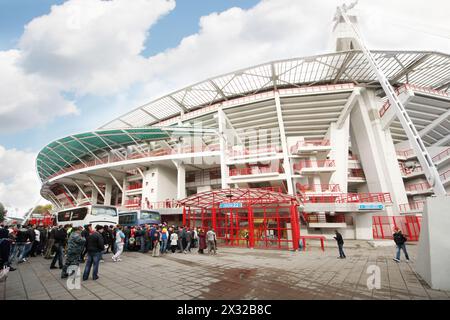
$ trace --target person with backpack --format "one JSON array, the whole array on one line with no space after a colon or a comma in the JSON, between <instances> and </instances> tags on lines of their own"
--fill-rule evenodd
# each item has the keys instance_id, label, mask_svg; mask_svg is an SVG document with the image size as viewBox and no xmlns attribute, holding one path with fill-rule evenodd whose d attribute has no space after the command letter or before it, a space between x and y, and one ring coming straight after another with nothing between
<instances>
[{"instance_id":1,"label":"person with backpack","mask_svg":"<svg viewBox=\"0 0 450 320\"><path fill-rule=\"evenodd\" d=\"M159 227L154 230L152 237L152 245L153 247L152 252L152 256L154 257L158 257L160 252L160 247L161 235Z\"/></svg>"},{"instance_id":2,"label":"person with backpack","mask_svg":"<svg viewBox=\"0 0 450 320\"><path fill-rule=\"evenodd\" d=\"M72 265L78 266L80 261L80 256L85 246L86 239L81 236L82 227L76 227L71 229L71 234L68 241L67 252L67 256L66 261L62 269L61 278L63 279L69 276L68 272L68 268Z\"/></svg>"},{"instance_id":3,"label":"person with backpack","mask_svg":"<svg viewBox=\"0 0 450 320\"><path fill-rule=\"evenodd\" d=\"M166 227L164 227L161 232L161 254L162 254L166 253L167 249L167 246L169 238L169 233Z\"/></svg>"},{"instance_id":4,"label":"person with backpack","mask_svg":"<svg viewBox=\"0 0 450 320\"><path fill-rule=\"evenodd\" d=\"M402 231L398 228L397 227L394 231L393 238L395 243L397 247L397 251L396 256L393 260L397 262L397 263L400 262L400 258L401 250L403 250L407 262L409 262L409 256L407 252L405 242L406 244L407 239L402 233Z\"/></svg>"},{"instance_id":5,"label":"person with backpack","mask_svg":"<svg viewBox=\"0 0 450 320\"><path fill-rule=\"evenodd\" d=\"M340 256L337 258L343 259L347 258L343 250L344 241L342 235L336 230L335 229L335 234L336 236L334 238L337 242L339 253Z\"/></svg>"}]
</instances>

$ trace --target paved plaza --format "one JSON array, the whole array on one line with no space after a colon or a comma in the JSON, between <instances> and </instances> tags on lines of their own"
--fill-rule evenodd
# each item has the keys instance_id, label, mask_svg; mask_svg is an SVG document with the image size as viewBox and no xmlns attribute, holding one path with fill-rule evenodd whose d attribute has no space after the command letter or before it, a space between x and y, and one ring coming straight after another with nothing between
<instances>
[{"instance_id":1,"label":"paved plaza","mask_svg":"<svg viewBox=\"0 0 450 320\"><path fill-rule=\"evenodd\" d=\"M408 249L412 259L411 263L402 262L398 264L392 260L394 253L394 247L384 247L372 248L366 242L348 240L346 249L347 259L343 260L337 259L337 250L330 241L324 253L318 247L309 247L307 251L297 252L235 248L220 248L216 256L201 255L196 253L186 254L169 254L156 258L136 252L128 252L123 255L123 261L116 263L112 262L110 254L104 256L105 262L100 265L99 280L82 282L80 289L67 289L66 281L60 278L60 269L49 270L50 261L40 257L32 258L27 262L20 265L17 271L10 272L7 281L0 284L0 300L35 299L87 299L91 300L128 299L261 299L434 299L450 299L450 292L433 290L415 273L414 268L417 251L417 245L409 245ZM374 265L380 267L381 288L369 290L367 286L368 268Z\"/></svg>"}]
</instances>

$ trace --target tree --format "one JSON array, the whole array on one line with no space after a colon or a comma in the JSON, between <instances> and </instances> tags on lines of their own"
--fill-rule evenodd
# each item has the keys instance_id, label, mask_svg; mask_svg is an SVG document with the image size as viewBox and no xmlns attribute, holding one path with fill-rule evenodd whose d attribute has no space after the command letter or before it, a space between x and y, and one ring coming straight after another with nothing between
<instances>
[{"instance_id":1,"label":"tree","mask_svg":"<svg viewBox=\"0 0 450 320\"><path fill-rule=\"evenodd\" d=\"M3 205L4 204L0 203L0 222L3 222L7 213L7 211Z\"/></svg>"},{"instance_id":2,"label":"tree","mask_svg":"<svg viewBox=\"0 0 450 320\"><path fill-rule=\"evenodd\" d=\"M46 204L48 205L40 205L36 207L33 211L33 213L42 214L47 213L45 212L50 212L52 209L52 205L50 204Z\"/></svg>"}]
</instances>

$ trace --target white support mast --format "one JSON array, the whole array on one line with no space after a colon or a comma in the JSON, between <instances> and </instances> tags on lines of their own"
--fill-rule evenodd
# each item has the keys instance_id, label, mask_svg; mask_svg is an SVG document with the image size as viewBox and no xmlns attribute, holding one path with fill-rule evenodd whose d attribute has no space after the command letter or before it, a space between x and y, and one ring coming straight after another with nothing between
<instances>
[{"instance_id":1,"label":"white support mast","mask_svg":"<svg viewBox=\"0 0 450 320\"><path fill-rule=\"evenodd\" d=\"M359 44L373 71L376 75L379 82L385 92L388 99L391 105L394 109L399 120L414 150L423 169L429 183L432 187L435 195L440 196L446 195L446 191L440 179L439 174L418 132L410 118L405 108L397 96L392 86L374 58L370 51L366 46L362 36L357 27L352 23L347 14L347 11L355 6L356 2L355 2L349 6L343 5L337 8L337 15L342 16L348 26L352 29Z\"/></svg>"}]
</instances>

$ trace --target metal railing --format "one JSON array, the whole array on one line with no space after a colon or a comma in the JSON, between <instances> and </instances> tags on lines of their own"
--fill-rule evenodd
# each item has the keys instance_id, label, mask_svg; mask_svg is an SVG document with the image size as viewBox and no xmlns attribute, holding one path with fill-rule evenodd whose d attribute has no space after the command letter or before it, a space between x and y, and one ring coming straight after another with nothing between
<instances>
[{"instance_id":1,"label":"metal railing","mask_svg":"<svg viewBox=\"0 0 450 320\"><path fill-rule=\"evenodd\" d=\"M404 84L404 85L396 89L395 92L397 96L404 92L408 89L410 89L414 91L425 93L429 93L446 97L449 97L449 94L444 91L436 90L431 88L418 86L416 85L408 84ZM380 109L379 112L380 118L384 116L384 115L390 107L391 105L389 101L390 100L387 100Z\"/></svg>"},{"instance_id":2,"label":"metal railing","mask_svg":"<svg viewBox=\"0 0 450 320\"><path fill-rule=\"evenodd\" d=\"M441 152L437 155L432 158L433 163L434 162L437 162L446 157L450 155L450 147Z\"/></svg>"},{"instance_id":3,"label":"metal railing","mask_svg":"<svg viewBox=\"0 0 450 320\"><path fill-rule=\"evenodd\" d=\"M345 193L335 194L320 193L322 194L305 195L301 197L304 203L392 203L392 201L390 193Z\"/></svg>"},{"instance_id":4,"label":"metal railing","mask_svg":"<svg viewBox=\"0 0 450 320\"><path fill-rule=\"evenodd\" d=\"M249 149L237 150L229 149L227 153L229 157L246 156L251 155L255 155L263 153L277 153L282 152L282 148L279 146L276 146L272 147L267 147L261 148Z\"/></svg>"},{"instance_id":5,"label":"metal railing","mask_svg":"<svg viewBox=\"0 0 450 320\"><path fill-rule=\"evenodd\" d=\"M348 177L355 178L361 178L365 179L365 177L363 169L349 169L348 176Z\"/></svg>"},{"instance_id":6,"label":"metal railing","mask_svg":"<svg viewBox=\"0 0 450 320\"><path fill-rule=\"evenodd\" d=\"M422 211L425 203L425 201L415 201L413 202L402 204L399 205L399 211L403 213L409 212L412 211Z\"/></svg>"},{"instance_id":7,"label":"metal railing","mask_svg":"<svg viewBox=\"0 0 450 320\"><path fill-rule=\"evenodd\" d=\"M250 167L248 168L239 168L231 169L229 170L229 174L230 176L249 175L261 174L270 173L283 173L283 172L282 168L277 168L279 169L268 167Z\"/></svg>"},{"instance_id":8,"label":"metal railing","mask_svg":"<svg viewBox=\"0 0 450 320\"><path fill-rule=\"evenodd\" d=\"M140 189L144 186L143 185L142 183L138 183L134 184L130 184L130 185L126 187L126 190L133 190Z\"/></svg>"},{"instance_id":9,"label":"metal railing","mask_svg":"<svg viewBox=\"0 0 450 320\"><path fill-rule=\"evenodd\" d=\"M441 180L444 181L448 178L450 177L450 170L447 170L447 171L441 174L440 175Z\"/></svg>"},{"instance_id":10,"label":"metal railing","mask_svg":"<svg viewBox=\"0 0 450 320\"><path fill-rule=\"evenodd\" d=\"M412 192L415 191L427 191L432 188L428 182L422 182L424 183L420 183L410 184L405 186L405 190L408 191Z\"/></svg>"},{"instance_id":11,"label":"metal railing","mask_svg":"<svg viewBox=\"0 0 450 320\"><path fill-rule=\"evenodd\" d=\"M335 166L335 161L333 160L304 160L299 163L293 165L293 169L296 170L301 170L304 168L330 168Z\"/></svg>"},{"instance_id":12,"label":"metal railing","mask_svg":"<svg viewBox=\"0 0 450 320\"><path fill-rule=\"evenodd\" d=\"M303 185L297 182L296 187L297 185L297 190L304 193L305 192L340 192L340 188L339 184L321 184Z\"/></svg>"},{"instance_id":13,"label":"metal railing","mask_svg":"<svg viewBox=\"0 0 450 320\"><path fill-rule=\"evenodd\" d=\"M420 233L422 218L417 216L373 216L372 219L373 239L393 239L393 234L395 229L399 228L409 241L418 241Z\"/></svg>"},{"instance_id":14,"label":"metal railing","mask_svg":"<svg viewBox=\"0 0 450 320\"><path fill-rule=\"evenodd\" d=\"M400 150L396 151L396 154L399 156L408 157L414 155L414 151L413 149L409 149L407 150Z\"/></svg>"},{"instance_id":15,"label":"metal railing","mask_svg":"<svg viewBox=\"0 0 450 320\"><path fill-rule=\"evenodd\" d=\"M299 147L318 146L330 146L330 141L328 140L301 140L303 141L298 141L295 145L291 146L290 151L291 153L295 153L298 149Z\"/></svg>"}]
</instances>

